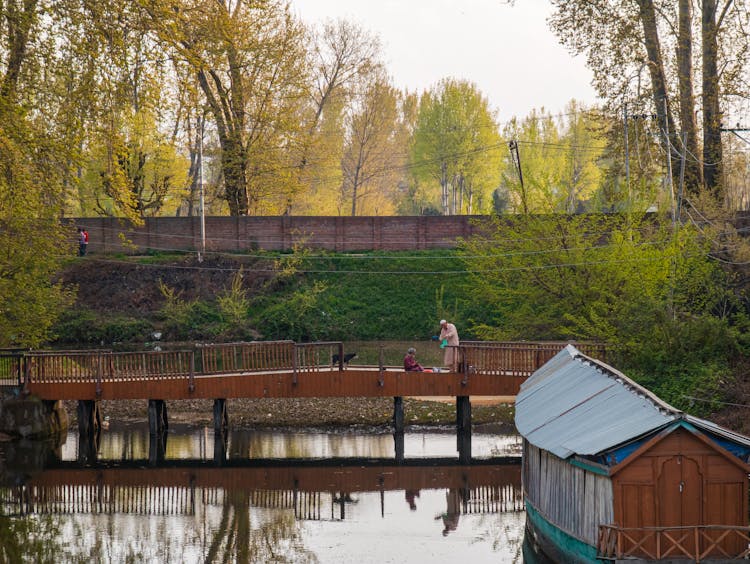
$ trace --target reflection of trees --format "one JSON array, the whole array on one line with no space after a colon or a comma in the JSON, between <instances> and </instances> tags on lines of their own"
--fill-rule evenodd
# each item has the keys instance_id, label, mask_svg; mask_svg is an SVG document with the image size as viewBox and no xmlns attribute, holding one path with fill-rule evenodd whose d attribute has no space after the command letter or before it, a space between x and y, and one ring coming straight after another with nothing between
<instances>
[{"instance_id":1,"label":"reflection of trees","mask_svg":"<svg viewBox=\"0 0 750 564\"><path fill-rule=\"evenodd\" d=\"M62 540L57 516L11 516L0 514L0 562L5 563L26 562L45 563L62 562L88 562L90 557L74 556L65 550Z\"/></svg>"},{"instance_id":2,"label":"reflection of trees","mask_svg":"<svg viewBox=\"0 0 750 564\"><path fill-rule=\"evenodd\" d=\"M522 544L525 519L525 514L520 512L518 513L504 513L489 515L482 515L479 522L481 526L486 527L483 533L476 537L476 541L488 541L492 543L492 548L493 552L498 552L504 549L510 554L511 562L516 563L524 562L522 552Z\"/></svg>"},{"instance_id":3,"label":"reflection of trees","mask_svg":"<svg viewBox=\"0 0 750 564\"><path fill-rule=\"evenodd\" d=\"M205 563L222 562L235 562L239 564L254 562L317 562L316 556L304 548L299 528L292 512L271 511L269 520L257 523L254 528L251 517L249 493L241 491L226 492L219 526L213 535L205 557Z\"/></svg>"}]
</instances>

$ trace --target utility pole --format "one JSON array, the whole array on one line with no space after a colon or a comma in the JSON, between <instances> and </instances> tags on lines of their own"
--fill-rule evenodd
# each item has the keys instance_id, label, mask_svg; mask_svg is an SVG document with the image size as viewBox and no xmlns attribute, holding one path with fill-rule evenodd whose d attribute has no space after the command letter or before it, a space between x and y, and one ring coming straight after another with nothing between
<instances>
[{"instance_id":1,"label":"utility pole","mask_svg":"<svg viewBox=\"0 0 750 564\"><path fill-rule=\"evenodd\" d=\"M624 102L623 106L624 128L624 138L625 160L626 189L627 191L628 207L629 209L631 202L630 175L629 158L629 142L628 121L627 102Z\"/></svg>"},{"instance_id":2,"label":"utility pole","mask_svg":"<svg viewBox=\"0 0 750 564\"><path fill-rule=\"evenodd\" d=\"M199 151L199 199L200 227L201 239L200 250L198 254L198 261L202 263L205 253L206 246L205 231L205 202L204 193L203 170L203 143L205 115L200 118Z\"/></svg>"},{"instance_id":3,"label":"utility pole","mask_svg":"<svg viewBox=\"0 0 750 564\"><path fill-rule=\"evenodd\" d=\"M517 141L511 140L509 143L509 147L513 161L516 166L519 177L521 188L522 201L523 213L528 215L528 210L527 199L524 184L522 173L520 158Z\"/></svg>"}]
</instances>

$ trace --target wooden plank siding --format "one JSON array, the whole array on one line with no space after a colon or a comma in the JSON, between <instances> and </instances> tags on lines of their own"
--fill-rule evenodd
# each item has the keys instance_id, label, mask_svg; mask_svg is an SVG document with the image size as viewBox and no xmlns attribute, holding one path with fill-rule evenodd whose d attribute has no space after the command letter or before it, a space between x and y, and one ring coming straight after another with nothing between
<instances>
[{"instance_id":1,"label":"wooden plank siding","mask_svg":"<svg viewBox=\"0 0 750 564\"><path fill-rule=\"evenodd\" d=\"M524 440L524 470L523 481L526 498L543 517L552 524L572 536L595 547L599 533L599 526L603 523L611 523L613 519L613 495L611 482L609 477L587 471L538 448Z\"/></svg>"}]
</instances>

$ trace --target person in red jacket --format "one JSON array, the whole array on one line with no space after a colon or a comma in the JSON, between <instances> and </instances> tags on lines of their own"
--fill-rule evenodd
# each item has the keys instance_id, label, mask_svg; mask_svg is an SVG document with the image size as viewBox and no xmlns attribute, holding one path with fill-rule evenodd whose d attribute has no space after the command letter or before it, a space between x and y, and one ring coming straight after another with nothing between
<instances>
[{"instance_id":1,"label":"person in red jacket","mask_svg":"<svg viewBox=\"0 0 750 564\"><path fill-rule=\"evenodd\" d=\"M404 371L416 371L423 372L424 368L417 362L416 357L416 348L411 347L407 350L407 354L404 358Z\"/></svg>"}]
</instances>

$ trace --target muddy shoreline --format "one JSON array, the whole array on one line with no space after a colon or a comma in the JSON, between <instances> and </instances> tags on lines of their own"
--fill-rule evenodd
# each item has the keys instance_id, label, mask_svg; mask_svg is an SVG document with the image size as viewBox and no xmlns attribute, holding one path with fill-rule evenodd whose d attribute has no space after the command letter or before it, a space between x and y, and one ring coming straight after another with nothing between
<instances>
[{"instance_id":1,"label":"muddy shoreline","mask_svg":"<svg viewBox=\"0 0 750 564\"><path fill-rule=\"evenodd\" d=\"M352 427L390 426L393 415L393 398L326 398L280 399L265 398L261 399L233 399L227 400L230 427L237 429L248 428L321 428L342 429ZM404 416L406 426L443 426L454 425L456 421L455 404L448 399L431 401L422 399L404 398ZM205 426L213 423L213 400L178 400L166 402L169 423ZM472 422L473 426L504 433L516 432L513 421L514 405L505 403L489 404L472 405ZM100 402L101 415L109 424L148 422L148 402L144 400L126 400L108 401L104 400ZM77 401L64 401L64 405L72 429L77 423L76 411Z\"/></svg>"}]
</instances>

